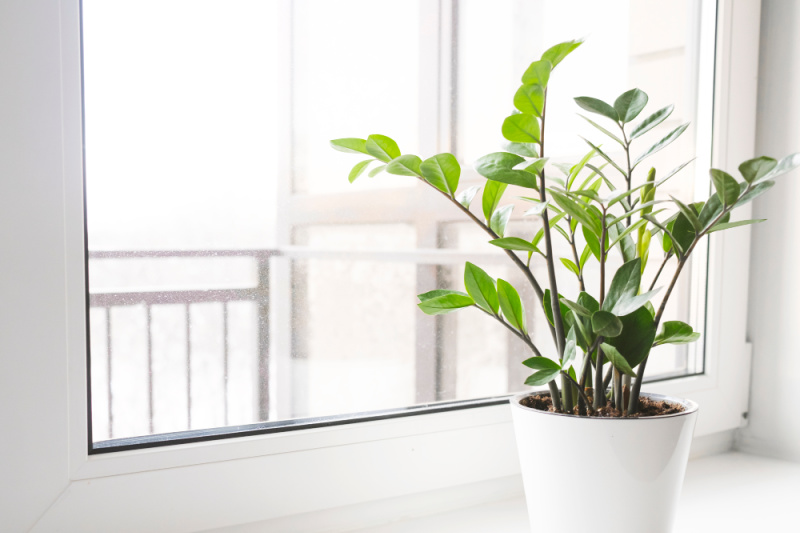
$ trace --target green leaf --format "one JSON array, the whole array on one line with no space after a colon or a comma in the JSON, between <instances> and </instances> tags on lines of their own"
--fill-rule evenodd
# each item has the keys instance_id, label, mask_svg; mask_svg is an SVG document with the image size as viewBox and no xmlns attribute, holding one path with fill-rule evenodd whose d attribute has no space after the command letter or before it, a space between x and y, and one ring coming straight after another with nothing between
<instances>
[{"instance_id":1,"label":"green leaf","mask_svg":"<svg viewBox=\"0 0 800 533\"><path fill-rule=\"evenodd\" d=\"M774 186L776 182L769 180L765 181L761 180L748 191L744 192L745 188L745 184L742 184L742 195L737 202L737 207L744 205L755 199L763 194Z\"/></svg>"},{"instance_id":2,"label":"green leaf","mask_svg":"<svg viewBox=\"0 0 800 533\"><path fill-rule=\"evenodd\" d=\"M546 317L552 326L554 323L554 318L552 309L551 294L549 289L545 289L543 297L543 307ZM559 306L562 317L563 318L570 313L570 309L560 300L564 297L559 294Z\"/></svg>"},{"instance_id":3,"label":"green leaf","mask_svg":"<svg viewBox=\"0 0 800 533\"><path fill-rule=\"evenodd\" d=\"M420 176L420 166L421 160L417 155L407 154L398 157L386 165L386 172L397 175L412 176ZM441 188L435 184L433 185Z\"/></svg>"},{"instance_id":4,"label":"green leaf","mask_svg":"<svg viewBox=\"0 0 800 533\"><path fill-rule=\"evenodd\" d=\"M608 343L615 347L623 356L631 367L637 367L648 355L652 346L656 331L656 327L653 317L648 309L643 306L632 313L619 317L623 325L623 331L619 336L609 339Z\"/></svg>"},{"instance_id":5,"label":"green leaf","mask_svg":"<svg viewBox=\"0 0 800 533\"><path fill-rule=\"evenodd\" d=\"M539 202L534 205L534 206L524 213L524 216L541 216L544 212L549 206L549 201L543 202L545 203Z\"/></svg>"},{"instance_id":6,"label":"green leaf","mask_svg":"<svg viewBox=\"0 0 800 533\"><path fill-rule=\"evenodd\" d=\"M654 113L635 126L630 135L631 140L635 139L654 128L670 116L674 108L674 105L668 105Z\"/></svg>"},{"instance_id":7,"label":"green leaf","mask_svg":"<svg viewBox=\"0 0 800 533\"><path fill-rule=\"evenodd\" d=\"M506 152L496 152L482 157L477 160L474 165L475 170L481 175L490 180L524 187L538 190L538 186L536 176L523 170L514 170L513 167L527 160L523 157Z\"/></svg>"},{"instance_id":8,"label":"green leaf","mask_svg":"<svg viewBox=\"0 0 800 533\"><path fill-rule=\"evenodd\" d=\"M607 358L613 366L616 369L620 372L635 377L636 375L631 366L625 358L614 346L607 343L601 343L600 347Z\"/></svg>"},{"instance_id":9,"label":"green leaf","mask_svg":"<svg viewBox=\"0 0 800 533\"><path fill-rule=\"evenodd\" d=\"M372 159L369 159L360 162L355 165L352 169L350 173L348 178L350 183L352 183L365 171L369 164L376 160Z\"/></svg>"},{"instance_id":10,"label":"green leaf","mask_svg":"<svg viewBox=\"0 0 800 533\"><path fill-rule=\"evenodd\" d=\"M503 315L508 323L516 329L524 333L527 332L526 322L524 309L518 293L511 284L501 279L497 279L497 289L500 305Z\"/></svg>"},{"instance_id":11,"label":"green leaf","mask_svg":"<svg viewBox=\"0 0 800 533\"><path fill-rule=\"evenodd\" d=\"M539 122L535 115L528 113L522 113L509 116L504 120L501 131L504 138L513 142L532 143L538 143L540 140L540 133Z\"/></svg>"},{"instance_id":12,"label":"green leaf","mask_svg":"<svg viewBox=\"0 0 800 533\"><path fill-rule=\"evenodd\" d=\"M652 206L666 202L663 200L652 200L647 202L641 203L634 208L618 216L612 218L607 221L607 225L613 225L617 223L621 222L628 217L640 211L645 210L645 214L648 214L652 212Z\"/></svg>"},{"instance_id":13,"label":"green leaf","mask_svg":"<svg viewBox=\"0 0 800 533\"><path fill-rule=\"evenodd\" d=\"M668 321L663 324L662 329L655 338L654 345L671 344L686 344L694 342L702 336L699 332L694 332L692 327L684 322L676 321Z\"/></svg>"},{"instance_id":14,"label":"green leaf","mask_svg":"<svg viewBox=\"0 0 800 533\"><path fill-rule=\"evenodd\" d=\"M588 309L582 305L576 302L571 301L565 298L560 298L560 303L579 315L584 317L591 318L593 313Z\"/></svg>"},{"instance_id":15,"label":"green leaf","mask_svg":"<svg viewBox=\"0 0 800 533\"><path fill-rule=\"evenodd\" d=\"M596 334L609 338L618 336L622 331L623 325L619 318L610 312L602 310L599 310L592 314L591 319L592 331Z\"/></svg>"},{"instance_id":16,"label":"green leaf","mask_svg":"<svg viewBox=\"0 0 800 533\"><path fill-rule=\"evenodd\" d=\"M627 236L632 232L637 230L648 222L646 219L640 219L627 228L621 233L612 240L609 246L609 249L614 247L618 242Z\"/></svg>"},{"instance_id":17,"label":"green leaf","mask_svg":"<svg viewBox=\"0 0 800 533\"><path fill-rule=\"evenodd\" d=\"M513 104L520 112L534 115L536 117L541 117L544 105L544 91L541 85L535 84L526 84L519 87L514 97Z\"/></svg>"},{"instance_id":18,"label":"green leaf","mask_svg":"<svg viewBox=\"0 0 800 533\"><path fill-rule=\"evenodd\" d=\"M561 363L562 369L567 367L575 357L577 352L576 347L578 343L576 333L576 327L571 327L567 334L564 352ZM573 378L577 381L576 377L574 375L574 371L571 367L569 371Z\"/></svg>"},{"instance_id":19,"label":"green leaf","mask_svg":"<svg viewBox=\"0 0 800 533\"><path fill-rule=\"evenodd\" d=\"M490 229L496 233L499 237L503 237L505 233L506 227L512 213L514 206L512 205L508 205L494 211L489 222Z\"/></svg>"},{"instance_id":20,"label":"green leaf","mask_svg":"<svg viewBox=\"0 0 800 533\"><path fill-rule=\"evenodd\" d=\"M579 262L580 269L583 270L587 261L592 255L592 251L588 243L584 248L580 257Z\"/></svg>"},{"instance_id":21,"label":"green leaf","mask_svg":"<svg viewBox=\"0 0 800 533\"><path fill-rule=\"evenodd\" d=\"M624 176L627 176L627 173L604 152L600 148L589 141L585 139L582 139L590 146L604 159L616 169ZM596 172L601 176L605 178L605 176L599 170L594 167L587 165L590 168ZM606 183L610 183L607 180ZM613 191L613 187L611 187Z\"/></svg>"},{"instance_id":22,"label":"green leaf","mask_svg":"<svg viewBox=\"0 0 800 533\"><path fill-rule=\"evenodd\" d=\"M571 188L572 185L578 175L594 156L596 150L592 149L575 165L571 168L567 180L567 189Z\"/></svg>"},{"instance_id":23,"label":"green leaf","mask_svg":"<svg viewBox=\"0 0 800 533\"><path fill-rule=\"evenodd\" d=\"M636 159L631 168L635 168L641 161L666 147L679 137L688 127L690 123L686 123L676 128L658 142L653 145Z\"/></svg>"},{"instance_id":24,"label":"green leaf","mask_svg":"<svg viewBox=\"0 0 800 533\"><path fill-rule=\"evenodd\" d=\"M342 138L329 141L331 145L335 150L347 153L357 153L370 155L366 147L366 140L358 138Z\"/></svg>"},{"instance_id":25,"label":"green leaf","mask_svg":"<svg viewBox=\"0 0 800 533\"><path fill-rule=\"evenodd\" d=\"M371 135L367 138L365 147L367 152L371 155L382 161L387 163L401 155L401 153L395 141L386 136L374 134L376 135Z\"/></svg>"},{"instance_id":26,"label":"green leaf","mask_svg":"<svg viewBox=\"0 0 800 533\"><path fill-rule=\"evenodd\" d=\"M764 222L767 219L753 219L751 220L742 220L729 223L719 223L712 227L708 232L709 233L728 229L743 226Z\"/></svg>"},{"instance_id":27,"label":"green leaf","mask_svg":"<svg viewBox=\"0 0 800 533\"><path fill-rule=\"evenodd\" d=\"M792 170L800 165L800 153L796 153L785 157L780 160L775 168L761 178L757 179L754 183L760 183L768 180L772 180L775 178Z\"/></svg>"},{"instance_id":28,"label":"green leaf","mask_svg":"<svg viewBox=\"0 0 800 533\"><path fill-rule=\"evenodd\" d=\"M468 262L465 265L464 282L467 292L472 298L477 306L487 311L496 315L499 310L499 301L494 279L490 277L487 273L472 263Z\"/></svg>"},{"instance_id":29,"label":"green leaf","mask_svg":"<svg viewBox=\"0 0 800 533\"><path fill-rule=\"evenodd\" d=\"M530 157L539 158L539 145L534 143L528 143L506 142L503 146L507 151L524 157Z\"/></svg>"},{"instance_id":30,"label":"green leaf","mask_svg":"<svg viewBox=\"0 0 800 533\"><path fill-rule=\"evenodd\" d=\"M614 108L623 123L627 123L635 119L646 105L648 101L648 95L636 87L620 95L616 100L614 104Z\"/></svg>"},{"instance_id":31,"label":"green leaf","mask_svg":"<svg viewBox=\"0 0 800 533\"><path fill-rule=\"evenodd\" d=\"M620 222L608 227L608 239L615 243L619 242L619 249L624 263L633 260L636 256L636 248L632 238L628 235L619 236L626 231L625 225ZM606 244L606 248L609 249L613 248L613 245Z\"/></svg>"},{"instance_id":32,"label":"green leaf","mask_svg":"<svg viewBox=\"0 0 800 533\"><path fill-rule=\"evenodd\" d=\"M577 48L583 43L583 39L578 39L557 44L545 51L542 56L542 60L546 60L552 64L552 68L554 68L569 54Z\"/></svg>"},{"instance_id":33,"label":"green leaf","mask_svg":"<svg viewBox=\"0 0 800 533\"><path fill-rule=\"evenodd\" d=\"M486 220L490 221L498 205L507 186L507 184L499 181L488 181L485 186L482 198L482 206L484 215Z\"/></svg>"},{"instance_id":34,"label":"green leaf","mask_svg":"<svg viewBox=\"0 0 800 533\"><path fill-rule=\"evenodd\" d=\"M437 289L421 294L417 296L420 301L426 301L440 296L449 295L453 295L468 296L466 293L459 291L443 289Z\"/></svg>"},{"instance_id":35,"label":"green leaf","mask_svg":"<svg viewBox=\"0 0 800 533\"><path fill-rule=\"evenodd\" d=\"M702 229L702 225L695 210L674 197L670 195L670 197L673 201L678 207L681 213L690 223L695 231L696 232L700 232Z\"/></svg>"},{"instance_id":36,"label":"green leaf","mask_svg":"<svg viewBox=\"0 0 800 533\"><path fill-rule=\"evenodd\" d=\"M583 225L582 230L587 246L595 257L599 262L601 259L601 248L600 244L599 237L592 232L588 227L584 226Z\"/></svg>"},{"instance_id":37,"label":"green leaf","mask_svg":"<svg viewBox=\"0 0 800 533\"><path fill-rule=\"evenodd\" d=\"M561 371L561 366L557 362L547 357L540 356L536 356L528 359L522 362L522 364L534 370L552 370Z\"/></svg>"},{"instance_id":38,"label":"green leaf","mask_svg":"<svg viewBox=\"0 0 800 533\"><path fill-rule=\"evenodd\" d=\"M637 258L623 264L616 272L613 278L607 294L602 306L603 310L612 312L619 302L623 301L624 299L636 296L639 290L641 279L641 260Z\"/></svg>"},{"instance_id":39,"label":"green leaf","mask_svg":"<svg viewBox=\"0 0 800 533\"><path fill-rule=\"evenodd\" d=\"M711 168L709 172L713 183L719 197L724 207L734 205L739 197L740 189L739 185L734 178L722 170L715 169Z\"/></svg>"},{"instance_id":40,"label":"green leaf","mask_svg":"<svg viewBox=\"0 0 800 533\"><path fill-rule=\"evenodd\" d=\"M419 165L419 169L426 180L438 189L452 196L454 195L457 189L461 172L461 168L455 156L449 153L442 153L427 159Z\"/></svg>"},{"instance_id":41,"label":"green leaf","mask_svg":"<svg viewBox=\"0 0 800 533\"><path fill-rule=\"evenodd\" d=\"M548 383L560 374L560 369L558 370L545 370L539 371L528 377L525 381L525 385L532 386L540 386Z\"/></svg>"},{"instance_id":42,"label":"green leaf","mask_svg":"<svg viewBox=\"0 0 800 533\"><path fill-rule=\"evenodd\" d=\"M654 295L660 291L660 287L642 294L632 296L624 295L610 311L619 316L624 316L631 313L645 305Z\"/></svg>"},{"instance_id":43,"label":"green leaf","mask_svg":"<svg viewBox=\"0 0 800 533\"><path fill-rule=\"evenodd\" d=\"M378 174L386 169L387 165L383 164L385 165L380 165L376 167L375 167L368 173L368 177L373 178L371 177L375 177Z\"/></svg>"},{"instance_id":44,"label":"green leaf","mask_svg":"<svg viewBox=\"0 0 800 533\"><path fill-rule=\"evenodd\" d=\"M522 84L537 84L543 87L547 86L553 65L548 60L539 60L531 63L522 76Z\"/></svg>"},{"instance_id":45,"label":"green leaf","mask_svg":"<svg viewBox=\"0 0 800 533\"><path fill-rule=\"evenodd\" d=\"M751 159L744 162L738 167L740 172L744 178L746 182L751 183L765 176L775 168L778 163L775 159L763 156L757 158Z\"/></svg>"},{"instance_id":46,"label":"green leaf","mask_svg":"<svg viewBox=\"0 0 800 533\"><path fill-rule=\"evenodd\" d=\"M671 232L671 238L677 239L677 244L680 249L681 254L685 253L689 248L696 237L696 233L692 224L682 212L680 212L674 221L671 228L669 228Z\"/></svg>"},{"instance_id":47,"label":"green leaf","mask_svg":"<svg viewBox=\"0 0 800 533\"><path fill-rule=\"evenodd\" d=\"M531 253L541 253L537 246L523 239L516 237L506 237L504 238L490 240L489 243L504 249L510 250L525 251Z\"/></svg>"},{"instance_id":48,"label":"green leaf","mask_svg":"<svg viewBox=\"0 0 800 533\"><path fill-rule=\"evenodd\" d=\"M597 129L617 142L624 147L625 145L623 141L617 136L598 124L587 117L583 115L579 114L578 115L589 123Z\"/></svg>"},{"instance_id":49,"label":"green leaf","mask_svg":"<svg viewBox=\"0 0 800 533\"><path fill-rule=\"evenodd\" d=\"M586 292L583 291L579 293L577 303L581 305L593 313L600 309L600 305L596 299Z\"/></svg>"},{"instance_id":50,"label":"green leaf","mask_svg":"<svg viewBox=\"0 0 800 533\"><path fill-rule=\"evenodd\" d=\"M567 258L559 258L563 265L571 271L577 276L580 276L580 272L579 268L574 262Z\"/></svg>"},{"instance_id":51,"label":"green leaf","mask_svg":"<svg viewBox=\"0 0 800 533\"><path fill-rule=\"evenodd\" d=\"M480 186L473 186L457 194L455 199L463 206L468 210L475 196L480 188Z\"/></svg>"},{"instance_id":52,"label":"green leaf","mask_svg":"<svg viewBox=\"0 0 800 533\"><path fill-rule=\"evenodd\" d=\"M587 227L594 233L599 236L602 231L600 220L597 219L579 203L574 201L564 194L553 189L549 189L552 196L558 204L568 215L577 220L586 227Z\"/></svg>"},{"instance_id":53,"label":"green leaf","mask_svg":"<svg viewBox=\"0 0 800 533\"><path fill-rule=\"evenodd\" d=\"M687 166L691 163L694 162L694 158L690 160L683 163L669 172L669 173L660 179L654 184L656 188L660 186L675 175L681 170Z\"/></svg>"},{"instance_id":54,"label":"green leaf","mask_svg":"<svg viewBox=\"0 0 800 533\"><path fill-rule=\"evenodd\" d=\"M620 121L619 115L615 108L603 101L592 97L577 97L573 99L581 108L593 113L602 115L616 122Z\"/></svg>"},{"instance_id":55,"label":"green leaf","mask_svg":"<svg viewBox=\"0 0 800 533\"><path fill-rule=\"evenodd\" d=\"M540 158L533 161L522 170L532 174L538 174L544 169L545 165L549 158Z\"/></svg>"},{"instance_id":56,"label":"green leaf","mask_svg":"<svg viewBox=\"0 0 800 533\"><path fill-rule=\"evenodd\" d=\"M455 310L473 305L475 303L470 296L454 293L450 293L421 301L418 306L425 314L432 315L446 314Z\"/></svg>"}]
</instances>

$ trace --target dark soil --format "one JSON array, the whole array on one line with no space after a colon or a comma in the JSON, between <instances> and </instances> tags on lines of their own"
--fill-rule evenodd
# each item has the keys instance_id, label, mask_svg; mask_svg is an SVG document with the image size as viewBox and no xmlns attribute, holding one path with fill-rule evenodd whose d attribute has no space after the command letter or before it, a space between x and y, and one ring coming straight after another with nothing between
<instances>
[{"instance_id":1,"label":"dark soil","mask_svg":"<svg viewBox=\"0 0 800 533\"><path fill-rule=\"evenodd\" d=\"M641 418L668 415L683 412L684 408L680 405L671 403L664 401L654 401L644 396L640 396L640 410L634 415L626 418ZM556 412L552 405L552 401L549 395L532 395L524 398L519 402L523 406L543 411ZM610 418L613 417L621 417L622 413L618 410L614 408L611 401L589 416ZM577 405L572 414L578 415Z\"/></svg>"}]
</instances>

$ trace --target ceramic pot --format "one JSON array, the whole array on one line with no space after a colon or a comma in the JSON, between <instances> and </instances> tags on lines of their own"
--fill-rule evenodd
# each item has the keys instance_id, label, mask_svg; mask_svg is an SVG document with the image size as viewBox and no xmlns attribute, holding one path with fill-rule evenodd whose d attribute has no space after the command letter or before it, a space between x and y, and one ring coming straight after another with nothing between
<instances>
[{"instance_id":1,"label":"ceramic pot","mask_svg":"<svg viewBox=\"0 0 800 533\"><path fill-rule=\"evenodd\" d=\"M656 401L664 400L685 407L682 413L646 418L598 418L571 416L532 409L519 404L520 400L533 393L528 392L511 398L512 415L532 533L671 533L689 454L698 408L695 402L653 394L642 394Z\"/></svg>"}]
</instances>

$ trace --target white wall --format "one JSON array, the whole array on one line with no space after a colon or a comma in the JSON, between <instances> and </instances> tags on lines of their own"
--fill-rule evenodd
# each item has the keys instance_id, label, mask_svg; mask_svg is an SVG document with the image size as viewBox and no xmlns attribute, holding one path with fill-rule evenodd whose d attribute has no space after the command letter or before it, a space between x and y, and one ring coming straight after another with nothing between
<instances>
[{"instance_id":1,"label":"white wall","mask_svg":"<svg viewBox=\"0 0 800 533\"><path fill-rule=\"evenodd\" d=\"M753 218L767 218L768 222L755 226L752 236L748 333L753 345L753 360L751 402L749 413L750 425L740 434L739 447L748 451L800 461L800 344L797 339L800 328L800 220L798 213L800 198L800 171L795 171L780 180L774 188L755 202ZM763 0L762 7L756 153L778 157L800 151L800 0Z\"/></svg>"}]
</instances>

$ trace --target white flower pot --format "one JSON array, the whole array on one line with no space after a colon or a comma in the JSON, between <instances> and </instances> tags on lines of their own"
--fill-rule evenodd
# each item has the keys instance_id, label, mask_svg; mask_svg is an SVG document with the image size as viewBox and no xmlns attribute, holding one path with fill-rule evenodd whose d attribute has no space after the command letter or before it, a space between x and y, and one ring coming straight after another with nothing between
<instances>
[{"instance_id":1,"label":"white flower pot","mask_svg":"<svg viewBox=\"0 0 800 533\"><path fill-rule=\"evenodd\" d=\"M684 412L662 416L636 419L578 417L541 411L523 406L518 402L532 393L525 393L511 398L511 407L532 533L671 533L678 500L683 481L698 409L695 402L653 394L642 394L654 400L663 400L684 406Z\"/></svg>"}]
</instances>

